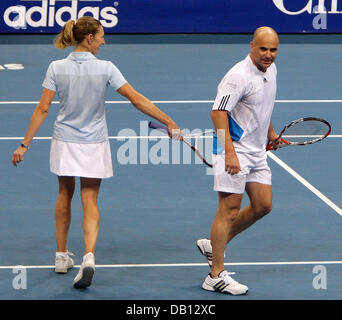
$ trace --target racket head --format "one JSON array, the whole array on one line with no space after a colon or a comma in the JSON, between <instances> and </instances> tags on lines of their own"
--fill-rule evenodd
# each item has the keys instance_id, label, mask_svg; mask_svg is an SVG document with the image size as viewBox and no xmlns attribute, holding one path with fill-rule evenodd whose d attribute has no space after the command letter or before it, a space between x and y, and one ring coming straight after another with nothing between
<instances>
[{"instance_id":1,"label":"racket head","mask_svg":"<svg viewBox=\"0 0 342 320\"><path fill-rule=\"evenodd\" d=\"M306 145L315 143L320 141L326 138L331 132L331 126L328 121L320 118L310 117L301 118L291 122L283 128L279 135L276 146L268 144L266 149L269 150L281 148L286 146L295 145Z\"/></svg>"}]
</instances>

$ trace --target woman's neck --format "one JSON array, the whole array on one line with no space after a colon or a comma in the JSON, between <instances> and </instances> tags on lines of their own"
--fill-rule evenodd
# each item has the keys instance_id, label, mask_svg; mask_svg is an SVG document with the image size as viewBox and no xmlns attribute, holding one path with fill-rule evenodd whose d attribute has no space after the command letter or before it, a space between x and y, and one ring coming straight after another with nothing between
<instances>
[{"instance_id":1,"label":"woman's neck","mask_svg":"<svg viewBox=\"0 0 342 320\"><path fill-rule=\"evenodd\" d=\"M92 52L85 46L80 44L78 45L77 46L75 50L77 52Z\"/></svg>"}]
</instances>

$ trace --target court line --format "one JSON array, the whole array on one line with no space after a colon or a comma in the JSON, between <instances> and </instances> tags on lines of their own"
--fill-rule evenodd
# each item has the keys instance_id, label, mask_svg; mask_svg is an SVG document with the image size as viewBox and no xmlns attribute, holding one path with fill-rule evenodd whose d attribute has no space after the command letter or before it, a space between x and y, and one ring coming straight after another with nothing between
<instances>
[{"instance_id":1,"label":"court line","mask_svg":"<svg viewBox=\"0 0 342 320\"><path fill-rule=\"evenodd\" d=\"M267 155L279 165L295 178L300 182L330 207L341 216L342 216L342 209L340 208L311 184L301 176L284 162L279 158L272 153L273 152L268 152Z\"/></svg>"},{"instance_id":2,"label":"court line","mask_svg":"<svg viewBox=\"0 0 342 320\"><path fill-rule=\"evenodd\" d=\"M165 135L161 136L111 136L107 137L111 140L128 139L169 139L169 137ZM0 137L0 140L21 140L25 137ZM50 140L53 138L51 137L45 137L41 136L43 137L34 137L33 140ZM342 138L342 134L340 135L330 135L326 138ZM213 137L209 136L201 136L201 138L206 138L210 139ZM183 137L187 138L194 137L192 136L186 136L186 135Z\"/></svg>"},{"instance_id":3,"label":"court line","mask_svg":"<svg viewBox=\"0 0 342 320\"><path fill-rule=\"evenodd\" d=\"M342 103L342 99L320 100L319 99L315 100L311 99L312 100L304 99L298 99L296 100L275 100L275 103ZM202 103L212 103L215 101L213 100L154 100L151 102L161 104L176 104L181 103L185 104ZM0 105L5 104L37 104L40 102L38 101L0 101ZM113 100L109 100L104 102L107 104L129 104L132 102L124 100L119 100L111 101ZM59 104L59 101L52 101L52 104Z\"/></svg>"},{"instance_id":4,"label":"court line","mask_svg":"<svg viewBox=\"0 0 342 320\"><path fill-rule=\"evenodd\" d=\"M272 153L268 151L268 156L300 182L305 186L318 197L335 211L342 217L342 209L340 208L311 184L285 163ZM142 138L149 139L159 139L161 138L168 139L168 136L112 136L108 139L144 139ZM0 137L0 140L22 140L24 137ZM35 137L34 140L50 140L52 137ZM342 135L331 135L330 138L335 137L341 138Z\"/></svg>"},{"instance_id":5,"label":"court line","mask_svg":"<svg viewBox=\"0 0 342 320\"><path fill-rule=\"evenodd\" d=\"M342 264L342 261L286 261L284 262L238 262L226 263L223 265L232 266L263 266L286 265L315 265L338 264ZM159 267L185 267L204 266L208 267L208 263L171 263L169 264L105 264L101 265L96 264L96 268L136 268ZM53 265L26 265L28 266L20 265L16 265L14 266L0 266L0 270L19 268L34 269L49 269L56 267ZM79 268L81 265L75 265L74 268Z\"/></svg>"}]
</instances>

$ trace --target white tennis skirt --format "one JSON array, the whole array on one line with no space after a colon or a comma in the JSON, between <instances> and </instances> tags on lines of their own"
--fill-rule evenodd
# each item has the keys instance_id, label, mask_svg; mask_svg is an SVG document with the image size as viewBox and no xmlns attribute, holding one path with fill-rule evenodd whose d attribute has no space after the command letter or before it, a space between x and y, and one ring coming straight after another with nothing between
<instances>
[{"instance_id":1,"label":"white tennis skirt","mask_svg":"<svg viewBox=\"0 0 342 320\"><path fill-rule=\"evenodd\" d=\"M108 140L100 143L90 144L83 144L60 141L53 138L51 142L50 155L50 171L59 176L73 176L95 178L108 178L113 176L113 170L110 145Z\"/></svg>"}]
</instances>

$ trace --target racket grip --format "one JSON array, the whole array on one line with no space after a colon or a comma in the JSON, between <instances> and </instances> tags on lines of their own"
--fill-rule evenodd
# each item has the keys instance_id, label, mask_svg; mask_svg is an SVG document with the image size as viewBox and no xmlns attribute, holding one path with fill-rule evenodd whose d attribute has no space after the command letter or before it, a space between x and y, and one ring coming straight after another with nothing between
<instances>
[{"instance_id":1,"label":"racket grip","mask_svg":"<svg viewBox=\"0 0 342 320\"><path fill-rule=\"evenodd\" d=\"M152 121L150 121L148 125L150 129L156 129L167 134L169 134L169 131L167 127L165 126Z\"/></svg>"}]
</instances>

